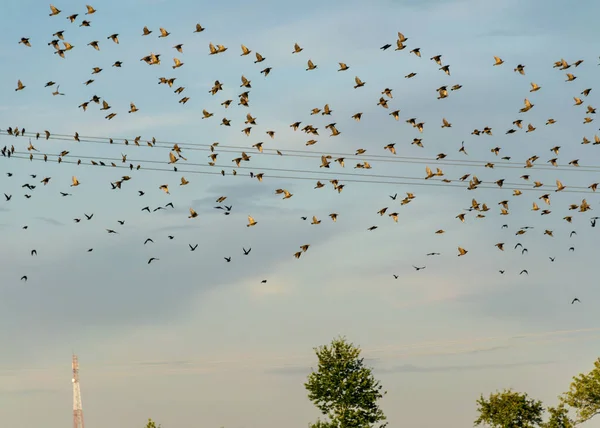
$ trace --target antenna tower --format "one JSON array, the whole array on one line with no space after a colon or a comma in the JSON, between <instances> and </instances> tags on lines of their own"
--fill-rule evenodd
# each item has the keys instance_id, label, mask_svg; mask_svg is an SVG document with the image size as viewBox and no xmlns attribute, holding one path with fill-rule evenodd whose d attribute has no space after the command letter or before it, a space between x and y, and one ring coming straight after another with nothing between
<instances>
[{"instance_id":1,"label":"antenna tower","mask_svg":"<svg viewBox=\"0 0 600 428\"><path fill-rule=\"evenodd\" d=\"M73 353L72 360L72 368L73 376L72 380L73 388L73 428L84 428L83 410L82 409L81 394L79 380L79 365L77 356Z\"/></svg>"}]
</instances>

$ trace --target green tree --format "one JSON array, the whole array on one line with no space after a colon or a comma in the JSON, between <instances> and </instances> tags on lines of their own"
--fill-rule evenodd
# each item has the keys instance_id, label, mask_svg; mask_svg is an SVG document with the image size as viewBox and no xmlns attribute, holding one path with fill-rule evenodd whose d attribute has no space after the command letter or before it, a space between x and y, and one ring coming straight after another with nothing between
<instances>
[{"instance_id":1,"label":"green tree","mask_svg":"<svg viewBox=\"0 0 600 428\"><path fill-rule=\"evenodd\" d=\"M310 424L310 428L369 428L377 426L384 428L387 424L385 415L378 405L378 401L386 394L379 382L373 377L373 369L364 365L364 359L360 357L361 349L341 337L333 340L330 346L323 346L314 349L318 360L318 370L311 373L304 385L308 392L308 397L329 421L327 422L319 420L315 423Z\"/></svg>"},{"instance_id":2,"label":"green tree","mask_svg":"<svg viewBox=\"0 0 600 428\"><path fill-rule=\"evenodd\" d=\"M558 406L554 407L549 407L547 410L550 416L548 421L540 425L543 428L574 428L575 424L573 420L569 417L569 411L562 402Z\"/></svg>"},{"instance_id":3,"label":"green tree","mask_svg":"<svg viewBox=\"0 0 600 428\"><path fill-rule=\"evenodd\" d=\"M145 427L146 428L161 428L161 426L159 423L158 427L155 422L150 418L149 418L147 423Z\"/></svg>"},{"instance_id":4,"label":"green tree","mask_svg":"<svg viewBox=\"0 0 600 428\"><path fill-rule=\"evenodd\" d=\"M564 394L561 398L562 402L574 409L577 415L576 424L580 424L589 420L600 413L600 358L594 362L594 367L588 374L580 374L573 378L569 391Z\"/></svg>"},{"instance_id":5,"label":"green tree","mask_svg":"<svg viewBox=\"0 0 600 428\"><path fill-rule=\"evenodd\" d=\"M540 425L543 421L542 416L544 409L541 401L532 399L525 393L519 393L509 389L499 392L493 393L486 399L482 394L477 401L479 417L474 422L475 427L484 424L493 428L533 428Z\"/></svg>"}]
</instances>

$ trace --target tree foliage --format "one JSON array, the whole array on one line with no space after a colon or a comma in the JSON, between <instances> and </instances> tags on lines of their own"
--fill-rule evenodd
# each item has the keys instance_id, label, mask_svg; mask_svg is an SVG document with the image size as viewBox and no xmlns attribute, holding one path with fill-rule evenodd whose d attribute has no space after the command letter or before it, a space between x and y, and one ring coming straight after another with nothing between
<instances>
[{"instance_id":1,"label":"tree foliage","mask_svg":"<svg viewBox=\"0 0 600 428\"><path fill-rule=\"evenodd\" d=\"M570 419L569 415L568 410L562 402L556 407L550 407L546 410L549 414L549 420L541 425L542 428L575 428L575 423Z\"/></svg>"},{"instance_id":2,"label":"tree foliage","mask_svg":"<svg viewBox=\"0 0 600 428\"><path fill-rule=\"evenodd\" d=\"M149 418L147 423L145 427L146 428L161 428L161 424L157 425L156 424L151 418Z\"/></svg>"},{"instance_id":3,"label":"tree foliage","mask_svg":"<svg viewBox=\"0 0 600 428\"><path fill-rule=\"evenodd\" d=\"M378 401L386 394L379 382L374 378L372 370L364 365L364 359L360 357L360 349L341 337L333 340L329 346L323 346L314 349L318 360L318 369L310 374L305 385L308 392L308 397L329 421L327 422L319 420L315 423L311 424L311 428L369 428L377 426L384 428L387 424L385 415L378 405Z\"/></svg>"},{"instance_id":4,"label":"tree foliage","mask_svg":"<svg viewBox=\"0 0 600 428\"><path fill-rule=\"evenodd\" d=\"M525 393L520 393L509 389L499 392L493 393L486 399L482 394L477 401L479 417L474 421L474 425L477 426L484 424L493 428L533 428L540 425L543 421L542 416L544 409L541 401L535 400L531 398Z\"/></svg>"},{"instance_id":5,"label":"tree foliage","mask_svg":"<svg viewBox=\"0 0 600 428\"><path fill-rule=\"evenodd\" d=\"M564 403L571 407L576 411L577 417L576 423L579 424L587 421L600 413L600 358L594 362L594 367L588 374L580 374L573 378L569 391L564 394L561 398Z\"/></svg>"}]
</instances>

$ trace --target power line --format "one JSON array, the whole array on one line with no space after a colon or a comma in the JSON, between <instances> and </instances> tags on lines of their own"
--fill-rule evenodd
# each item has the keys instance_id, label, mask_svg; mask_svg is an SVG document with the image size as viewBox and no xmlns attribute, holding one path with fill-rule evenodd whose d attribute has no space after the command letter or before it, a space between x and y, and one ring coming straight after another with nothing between
<instances>
[{"instance_id":1,"label":"power line","mask_svg":"<svg viewBox=\"0 0 600 428\"><path fill-rule=\"evenodd\" d=\"M434 158L381 155L332 152L327 152L328 155L343 158L356 159L389 163L400 163L423 164L433 163L437 165L475 167L483 168L493 164L493 169L504 169L525 168L524 162L512 162L505 160L494 162L468 159L460 160L450 160ZM147 144L135 144L137 137L131 138L119 138L88 136L78 136L78 141L74 140L74 135L58 134L51 134L49 140L77 143L134 145L138 147L166 149L171 150L177 144L181 149L205 152L212 152L210 144L179 142L155 141L151 142L139 139L137 141ZM599 172L600 166L588 165L575 167L561 166L550 166L535 164L535 170L552 170L576 172ZM322 155L304 150L286 150L284 156L320 160ZM236 153L250 149L246 146L219 145L215 152L220 153ZM278 149L264 148L262 152L256 151L256 155L279 156ZM38 133L27 132L16 137L36 138Z\"/></svg>"},{"instance_id":2,"label":"power line","mask_svg":"<svg viewBox=\"0 0 600 428\"><path fill-rule=\"evenodd\" d=\"M425 177L398 176L377 174L345 172L339 171L328 171L326 170L317 172L309 170L282 168L261 167L260 171L284 172L313 175L318 174L323 174L337 177L341 176L358 177L395 179L398 180L425 180ZM213 165L185 162L185 166L204 168L238 169L253 170L258 169L248 166L243 166L239 165L234 168L228 165L213 164ZM122 158L99 157L87 156L73 156L82 159L109 162L113 163L118 162L124 163ZM128 159L127 161L131 163L145 164L147 163L164 165L165 161L137 159ZM514 190L520 188L523 183L512 183L503 181L502 188ZM13 155L23 155L30 156L28 152L15 151ZM570 189L587 189L590 187L580 186L569 186ZM444 179L432 177L426 180L441 181ZM61 154L51 154L47 157L54 157L59 158ZM493 184L497 185L497 182L488 182L482 181L482 184Z\"/></svg>"},{"instance_id":3,"label":"power line","mask_svg":"<svg viewBox=\"0 0 600 428\"><path fill-rule=\"evenodd\" d=\"M353 179L352 178L340 180L347 183L382 184L393 185L448 187L467 189L466 185L454 184L451 182L444 182L440 179L431 178L427 180L423 177L399 177L380 175L373 175L374 178L389 178L396 181ZM140 167L141 171L167 172L185 174L223 175L241 177L247 177L249 176L233 173L236 168L229 166L218 166L232 170L232 172L210 171L206 171L176 168L178 169L151 167ZM104 162L105 160L111 165L94 165L71 160L61 160L61 163L69 164L87 167L103 167L131 170L136 168L125 165L119 165L113 162L120 159L97 157L86 157L86 158ZM546 192L551 191L547 188L525 188L521 186L516 187L512 186L504 186L500 187L493 182L482 182L476 189L514 190L527 191ZM332 179L332 177L312 177L302 176L272 175L268 174L263 178L273 179L294 180L327 181ZM596 193L581 186L574 187L572 188L567 187L561 193L595 194ZM18 152L23 154L11 155L10 159L14 159L34 161L45 161L40 157L34 157L24 156L25 152ZM271 169L275 171L297 172L305 175L310 174L318 175L324 173L304 170ZM145 161L149 163L163 163L159 161ZM205 165L198 165L201 167L216 168ZM400 180L415 180L415 182L399 181ZM331 172L326 172L333 175L339 174ZM572 190L574 189L586 189L584 190ZM248 166L243 168L250 169Z\"/></svg>"}]
</instances>

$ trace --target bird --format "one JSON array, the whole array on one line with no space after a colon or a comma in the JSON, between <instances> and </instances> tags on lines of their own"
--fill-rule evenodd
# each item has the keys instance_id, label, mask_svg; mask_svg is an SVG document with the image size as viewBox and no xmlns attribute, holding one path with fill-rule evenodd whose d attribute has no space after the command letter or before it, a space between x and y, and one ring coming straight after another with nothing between
<instances>
[{"instance_id":1,"label":"bird","mask_svg":"<svg viewBox=\"0 0 600 428\"><path fill-rule=\"evenodd\" d=\"M364 86L366 82L364 82L357 76L356 78L355 76L355 80L356 86L355 84L354 89L356 89Z\"/></svg>"},{"instance_id":2,"label":"bird","mask_svg":"<svg viewBox=\"0 0 600 428\"><path fill-rule=\"evenodd\" d=\"M53 16L57 15L62 11L58 9L54 6L55 5L50 4L50 6L51 12L49 16Z\"/></svg>"},{"instance_id":3,"label":"bird","mask_svg":"<svg viewBox=\"0 0 600 428\"><path fill-rule=\"evenodd\" d=\"M57 85L56 90L53 92L52 93L53 96L60 95L64 95L62 96L66 95L64 93L60 93L59 90L60 85Z\"/></svg>"},{"instance_id":4,"label":"bird","mask_svg":"<svg viewBox=\"0 0 600 428\"><path fill-rule=\"evenodd\" d=\"M172 67L174 69L178 68L184 65L178 58L173 58L174 64Z\"/></svg>"}]
</instances>

